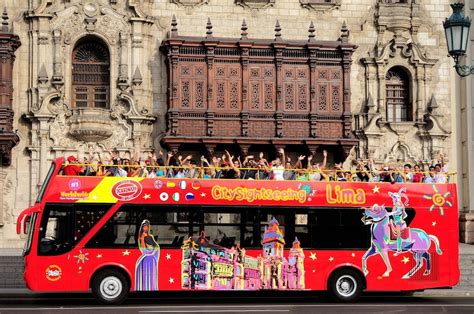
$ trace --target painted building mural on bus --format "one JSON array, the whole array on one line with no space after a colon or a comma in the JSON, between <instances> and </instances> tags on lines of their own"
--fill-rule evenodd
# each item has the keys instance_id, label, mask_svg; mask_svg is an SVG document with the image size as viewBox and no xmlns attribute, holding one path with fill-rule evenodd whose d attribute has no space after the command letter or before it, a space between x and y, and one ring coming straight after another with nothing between
<instances>
[{"instance_id":1,"label":"painted building mural on bus","mask_svg":"<svg viewBox=\"0 0 474 314\"><path fill-rule=\"evenodd\" d=\"M262 240L263 254L256 257L247 256L245 249L238 247L229 249L210 243L203 232L196 241L191 237L183 243L181 268L182 272L182 289L209 290L228 290L291 289L301 290L305 288L304 252L296 238L289 252L288 258L284 257L284 249L285 241L277 220L273 218L265 229Z\"/></svg>"}]
</instances>

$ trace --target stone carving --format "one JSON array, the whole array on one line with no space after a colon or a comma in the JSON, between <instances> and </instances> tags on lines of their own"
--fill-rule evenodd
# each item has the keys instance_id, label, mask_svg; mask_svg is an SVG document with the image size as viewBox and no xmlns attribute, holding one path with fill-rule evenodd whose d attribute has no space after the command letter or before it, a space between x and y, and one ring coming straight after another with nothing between
<instances>
[{"instance_id":1,"label":"stone carving","mask_svg":"<svg viewBox=\"0 0 474 314\"><path fill-rule=\"evenodd\" d=\"M341 6L342 0L299 0L302 7L303 7L309 10L321 12L330 11L336 9L337 9Z\"/></svg>"},{"instance_id":2,"label":"stone carving","mask_svg":"<svg viewBox=\"0 0 474 314\"><path fill-rule=\"evenodd\" d=\"M172 3L180 6L189 7L193 8L199 6L210 3L209 2L209 0L170 0L170 3Z\"/></svg>"},{"instance_id":3,"label":"stone carving","mask_svg":"<svg viewBox=\"0 0 474 314\"><path fill-rule=\"evenodd\" d=\"M14 222L14 216L13 209L10 205L9 200L4 198L3 201L3 209L5 220L5 222L10 224ZM13 181L9 178L4 178L3 189L3 195L9 195L12 191ZM1 210L0 213L1 215Z\"/></svg>"},{"instance_id":4,"label":"stone carving","mask_svg":"<svg viewBox=\"0 0 474 314\"><path fill-rule=\"evenodd\" d=\"M392 147L385 160L386 162L390 161L407 162L411 162L412 164L416 163L417 159L416 158L411 152L412 151L419 151L411 144L409 146L403 142L401 141L397 141ZM411 146L412 149L410 149L410 146ZM415 145L418 146L420 145Z\"/></svg>"},{"instance_id":5,"label":"stone carving","mask_svg":"<svg viewBox=\"0 0 474 314\"><path fill-rule=\"evenodd\" d=\"M88 3L82 6L80 5L70 7L62 11L55 13L55 16L51 22L52 30L61 30L63 33L63 40L65 44L70 44L78 37L87 32L96 32L105 36L113 46L119 39L120 32L130 33L130 28L123 16L119 14L111 8L93 3Z\"/></svg>"},{"instance_id":6,"label":"stone carving","mask_svg":"<svg viewBox=\"0 0 474 314\"><path fill-rule=\"evenodd\" d=\"M256 9L263 9L274 5L276 0L235 0L235 4L239 5L245 8Z\"/></svg>"}]
</instances>

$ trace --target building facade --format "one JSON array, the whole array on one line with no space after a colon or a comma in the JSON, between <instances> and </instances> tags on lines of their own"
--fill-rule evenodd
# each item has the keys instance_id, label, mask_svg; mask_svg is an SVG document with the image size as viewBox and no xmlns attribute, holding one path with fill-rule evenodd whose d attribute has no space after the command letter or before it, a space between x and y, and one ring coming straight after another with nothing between
<instances>
[{"instance_id":1,"label":"building facade","mask_svg":"<svg viewBox=\"0 0 474 314\"><path fill-rule=\"evenodd\" d=\"M23 241L15 233L15 220L21 210L31 205L53 158L70 155L86 156L114 150L125 156L142 155L161 148L190 152L197 156L231 150L237 154L264 151L271 156L282 146L291 155L315 153L318 160L323 149L328 149L330 162L342 161L354 146L356 156L364 159L371 158L378 162L396 161L419 162L428 165L442 152L448 156L450 169L455 170L460 159L455 150L457 131L453 126L456 121L454 75L448 58L441 21L449 11L449 1L377 0L346 1L292 0L32 0L27 1L1 0L0 4L6 8L3 18L1 47L3 92L0 103L2 162L0 176L0 247L20 247Z\"/></svg>"}]
</instances>

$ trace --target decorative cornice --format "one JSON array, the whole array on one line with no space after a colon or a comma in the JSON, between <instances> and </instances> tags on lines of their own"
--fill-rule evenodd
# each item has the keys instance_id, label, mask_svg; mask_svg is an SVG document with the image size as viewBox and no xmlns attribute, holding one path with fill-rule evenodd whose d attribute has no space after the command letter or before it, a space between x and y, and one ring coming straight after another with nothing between
<instances>
[{"instance_id":1,"label":"decorative cornice","mask_svg":"<svg viewBox=\"0 0 474 314\"><path fill-rule=\"evenodd\" d=\"M209 3L209 0L170 0L170 3L177 4L175 5L181 6L193 8L196 7Z\"/></svg>"},{"instance_id":2,"label":"decorative cornice","mask_svg":"<svg viewBox=\"0 0 474 314\"><path fill-rule=\"evenodd\" d=\"M422 51L422 48L418 45L406 39L394 38L386 43L381 50L380 54L375 55L371 52L368 57L362 58L360 59L365 65L372 64L388 63L390 59L395 57L398 50L401 57L409 59L412 64L420 64L432 66L436 64L439 60L429 58L428 54Z\"/></svg>"},{"instance_id":3,"label":"decorative cornice","mask_svg":"<svg viewBox=\"0 0 474 314\"><path fill-rule=\"evenodd\" d=\"M235 4L239 5L245 8L254 9L263 9L274 5L276 0L235 0Z\"/></svg>"},{"instance_id":4,"label":"decorative cornice","mask_svg":"<svg viewBox=\"0 0 474 314\"><path fill-rule=\"evenodd\" d=\"M340 8L342 1L343 0L299 0L302 7L312 11L323 12L325 12Z\"/></svg>"}]
</instances>

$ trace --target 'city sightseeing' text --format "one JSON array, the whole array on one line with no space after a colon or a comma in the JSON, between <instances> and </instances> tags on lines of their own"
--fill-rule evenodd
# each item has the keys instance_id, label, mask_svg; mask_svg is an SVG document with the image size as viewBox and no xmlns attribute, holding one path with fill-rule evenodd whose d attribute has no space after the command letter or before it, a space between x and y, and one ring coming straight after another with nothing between
<instances>
[{"instance_id":1,"label":"'city sightseeing' text","mask_svg":"<svg viewBox=\"0 0 474 314\"><path fill-rule=\"evenodd\" d=\"M281 190L276 190L264 188L256 189L258 188L247 188L243 187L229 188L217 185L212 188L211 192L213 199L217 200L221 200L234 201L232 200L241 201L253 202L258 200L265 201L297 201L300 203L304 203L307 198L307 193L303 190L295 190L291 189Z\"/></svg>"}]
</instances>

